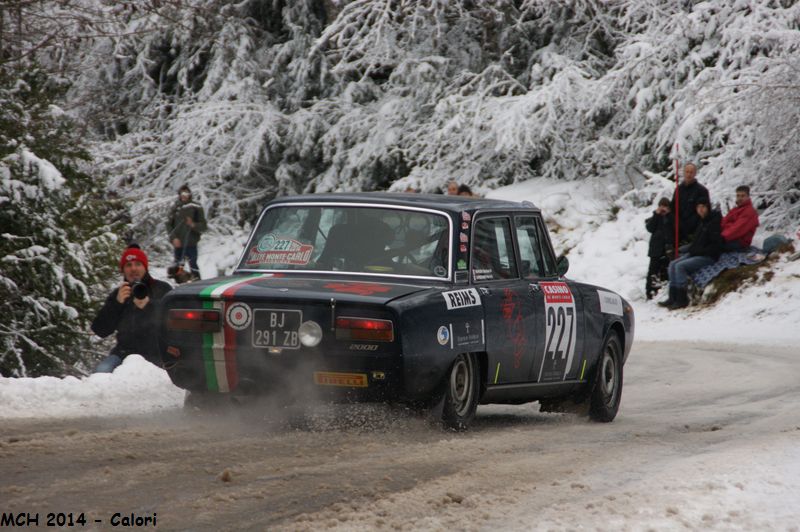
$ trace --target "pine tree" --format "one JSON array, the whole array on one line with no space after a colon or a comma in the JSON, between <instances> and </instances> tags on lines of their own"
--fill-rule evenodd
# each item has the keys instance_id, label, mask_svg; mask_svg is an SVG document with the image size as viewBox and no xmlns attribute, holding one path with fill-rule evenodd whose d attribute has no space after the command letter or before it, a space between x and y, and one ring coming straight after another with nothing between
<instances>
[{"instance_id":1,"label":"pine tree","mask_svg":"<svg viewBox=\"0 0 800 532\"><path fill-rule=\"evenodd\" d=\"M22 69L0 66L0 376L60 375L85 371L92 362L92 348L88 326L98 302L102 300L101 289L113 273L116 242L107 202L103 201L101 187L82 171L80 166L89 158L74 125L55 103L64 93L66 86L35 63L29 62Z\"/></svg>"}]
</instances>

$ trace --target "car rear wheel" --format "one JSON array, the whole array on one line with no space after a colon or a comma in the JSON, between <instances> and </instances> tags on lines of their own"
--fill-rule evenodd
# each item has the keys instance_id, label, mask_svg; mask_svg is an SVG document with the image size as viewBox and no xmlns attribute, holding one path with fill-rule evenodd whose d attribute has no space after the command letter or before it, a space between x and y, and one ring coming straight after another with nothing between
<instances>
[{"instance_id":1,"label":"car rear wheel","mask_svg":"<svg viewBox=\"0 0 800 532\"><path fill-rule=\"evenodd\" d=\"M622 351L619 339L615 333L611 332L606 339L601 356L596 369L590 400L589 416L592 420L602 422L611 422L615 417L618 411L621 397L623 381Z\"/></svg>"},{"instance_id":2,"label":"car rear wheel","mask_svg":"<svg viewBox=\"0 0 800 532\"><path fill-rule=\"evenodd\" d=\"M455 430L466 430L474 417L480 397L480 366L476 355L471 353L465 353L458 356L451 367L447 377L445 394L442 415L442 422L445 427Z\"/></svg>"}]
</instances>

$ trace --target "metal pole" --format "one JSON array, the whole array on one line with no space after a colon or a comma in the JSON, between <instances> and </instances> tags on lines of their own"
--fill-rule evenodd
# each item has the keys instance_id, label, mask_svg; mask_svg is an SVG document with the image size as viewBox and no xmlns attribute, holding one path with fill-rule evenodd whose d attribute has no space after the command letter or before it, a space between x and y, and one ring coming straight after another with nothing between
<instances>
[{"instance_id":1,"label":"metal pole","mask_svg":"<svg viewBox=\"0 0 800 532\"><path fill-rule=\"evenodd\" d=\"M679 233L679 217L680 213L679 200L679 145L677 142L675 146L675 211L674 215L675 221L675 234L674 259L679 259L679 244L680 240Z\"/></svg>"}]
</instances>

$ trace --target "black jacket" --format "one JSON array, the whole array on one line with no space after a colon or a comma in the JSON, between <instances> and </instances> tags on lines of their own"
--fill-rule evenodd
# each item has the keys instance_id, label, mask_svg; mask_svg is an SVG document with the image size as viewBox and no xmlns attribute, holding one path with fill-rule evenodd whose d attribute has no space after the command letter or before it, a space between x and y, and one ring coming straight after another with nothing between
<instances>
[{"instance_id":1,"label":"black jacket","mask_svg":"<svg viewBox=\"0 0 800 532\"><path fill-rule=\"evenodd\" d=\"M182 246L192 247L197 246L202 233L207 229L207 224L203 208L198 203L191 201L185 203L178 199L170 212L167 222L167 228L169 239L172 240L176 238L180 239ZM186 225L186 218L192 219L195 224L193 228Z\"/></svg>"},{"instance_id":2,"label":"black jacket","mask_svg":"<svg viewBox=\"0 0 800 532\"><path fill-rule=\"evenodd\" d=\"M691 185L680 184L678 188L679 204L678 217L679 215L679 234L681 242L687 242L690 236L694 234L700 223L700 218L696 212L696 205L700 199L710 200L708 189L695 180ZM671 205L672 214L676 212L675 205L675 195L673 194Z\"/></svg>"},{"instance_id":3,"label":"black jacket","mask_svg":"<svg viewBox=\"0 0 800 532\"><path fill-rule=\"evenodd\" d=\"M670 253L674 247L674 218L671 214L660 215L654 212L652 216L645 221L647 231L651 233L649 244L648 256L652 258L660 258L666 256L669 249Z\"/></svg>"},{"instance_id":4,"label":"black jacket","mask_svg":"<svg viewBox=\"0 0 800 532\"><path fill-rule=\"evenodd\" d=\"M103 339L116 331L117 343L111 352L124 359L128 355L134 353L139 354L160 366L160 357L157 351L157 342L160 319L160 300L172 288L168 283L153 279L148 273L143 280L149 285L150 293L150 302L142 310L134 305L132 295L122 305L116 299L119 288L115 288L108 297L92 323L91 328L93 332Z\"/></svg>"},{"instance_id":5,"label":"black jacket","mask_svg":"<svg viewBox=\"0 0 800 532\"><path fill-rule=\"evenodd\" d=\"M705 256L717 260L722 253L724 242L721 233L721 224L722 216L720 212L716 210L711 210L705 219L701 219L699 226L696 231L688 251L690 256Z\"/></svg>"}]
</instances>

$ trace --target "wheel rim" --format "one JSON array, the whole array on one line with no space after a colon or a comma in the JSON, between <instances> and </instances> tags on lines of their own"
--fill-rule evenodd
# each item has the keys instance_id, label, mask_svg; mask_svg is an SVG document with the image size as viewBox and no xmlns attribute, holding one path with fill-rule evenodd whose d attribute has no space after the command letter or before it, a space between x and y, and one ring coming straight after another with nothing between
<instances>
[{"instance_id":1,"label":"wheel rim","mask_svg":"<svg viewBox=\"0 0 800 532\"><path fill-rule=\"evenodd\" d=\"M618 383L617 371L616 367L617 365L612 346L607 346L603 358L601 370L601 376L600 383L604 398L605 403L610 406L613 406L615 399L615 395Z\"/></svg>"},{"instance_id":2,"label":"wheel rim","mask_svg":"<svg viewBox=\"0 0 800 532\"><path fill-rule=\"evenodd\" d=\"M472 380L471 376L472 372L470 363L462 355L456 361L451 372L450 379L450 395L452 399L455 412L458 416L463 416L468 413L473 391Z\"/></svg>"}]
</instances>

